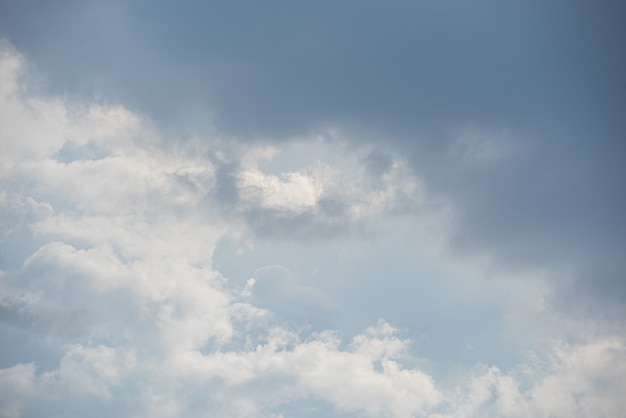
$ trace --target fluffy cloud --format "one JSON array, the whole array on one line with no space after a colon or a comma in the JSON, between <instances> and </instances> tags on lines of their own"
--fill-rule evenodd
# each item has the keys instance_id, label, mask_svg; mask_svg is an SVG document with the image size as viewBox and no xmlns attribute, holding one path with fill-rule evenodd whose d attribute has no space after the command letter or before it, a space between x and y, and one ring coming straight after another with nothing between
<instances>
[{"instance_id":1,"label":"fluffy cloud","mask_svg":"<svg viewBox=\"0 0 626 418\"><path fill-rule=\"evenodd\" d=\"M276 153L253 145L229 154L218 141L164 141L149 122L120 106L88 105L30 95L21 78L24 59L9 48L3 48L0 63L1 210L3 214L2 248L11 249L0 265L0 311L3 324L24 332L29 340L42 343L46 359L26 353L17 361L0 369L0 415L11 417L53 415L76 416L276 416L282 407L308 399L330 405L336 413L400 417L423 416L533 416L612 416L623 409L625 350L622 338L600 339L575 345L557 345L545 368L530 364L520 368L530 379L491 367L456 388L438 382L413 352L410 340L400 338L401 332L382 320L345 341L337 331L297 332L302 321L282 299L291 298L313 311L329 311L336 308L321 290L297 280L281 266L261 268L242 291L213 267L213 255L220 240L275 233L272 227L303 234L320 228L359 227L393 213L406 213L420 208L425 199L421 182L410 173L401 157L364 146L348 157L343 143L316 143L328 154L340 154L340 165L307 157L297 168L281 168ZM218 192L224 167L231 171L236 199L223 202ZM279 315L298 319L298 327L285 326ZM272 300L272 287L282 297Z\"/></svg>"},{"instance_id":2,"label":"fluffy cloud","mask_svg":"<svg viewBox=\"0 0 626 418\"><path fill-rule=\"evenodd\" d=\"M330 130L320 135L295 141L280 151L275 147L247 149L237 163L238 170L230 175L235 191L237 205L228 209L238 211L255 234L270 236L289 236L307 239L311 237L336 235L349 230L370 228L374 221L389 213L405 214L418 211L422 208L425 193L423 184L412 174L404 159L396 155L392 157L371 146L351 147L337 130ZM297 162L298 168L293 168L294 163L288 164L289 160ZM385 161L375 161L377 155L381 158Z\"/></svg>"},{"instance_id":3,"label":"fluffy cloud","mask_svg":"<svg viewBox=\"0 0 626 418\"><path fill-rule=\"evenodd\" d=\"M439 402L440 394L430 376L416 369L408 369L401 366L395 359L402 354L406 355L407 343L393 336L395 330L386 323L382 322L355 337L346 348L340 348L341 341L334 333L326 332L314 335L307 341L301 341L298 336L279 328L273 330L266 341L244 352L220 352L206 356L196 352L179 357L179 368L204 379L219 377L225 382L234 397L250 391L249 396L257 402L277 405L288 400L300 397L314 396L333 404L339 412L359 411L370 416L388 415L402 417L412 416ZM266 386L254 388L253 383Z\"/></svg>"},{"instance_id":4,"label":"fluffy cloud","mask_svg":"<svg viewBox=\"0 0 626 418\"><path fill-rule=\"evenodd\" d=\"M495 367L489 367L482 373L478 373L466 383L457 388L456 395L451 402L454 412L447 414L438 414L432 416L456 418L481 416L492 417L564 417L569 416L592 417L618 417L626 404L617 394L626 389L626 381L623 377L626 351L623 339L609 338L571 345L556 341L548 356L526 364L514 373L505 373Z\"/></svg>"},{"instance_id":5,"label":"fluffy cloud","mask_svg":"<svg viewBox=\"0 0 626 418\"><path fill-rule=\"evenodd\" d=\"M403 368L385 353L363 353L368 344L398 345L399 341L369 337L354 349L340 349L338 339L324 334L306 341L275 325L265 325L268 312L246 303L210 265L216 242L227 233L245 226L245 218L224 220L212 209L211 194L216 182L215 152L205 147L175 149L161 142L147 123L121 107L69 105L60 99L42 99L23 93L20 79L22 59L16 52L4 49L2 64L2 135L4 152L2 156L3 211L12 217L3 230L5 245L16 238L29 244L2 272L3 319L13 326L31 330L33 339L51 338L52 350L59 353L57 369L41 372L31 360L2 370L2 384L13 387L3 409L3 415L34 416L43 408L53 411L79 411L89 402L98 402L105 411L120 405L129 387L143 406L163 404L160 414L174 416L186 410L195 416L204 407L221 409L234 402L234 415L255 415L263 401L261 395L240 396L234 391L216 393L194 409L182 400L180 385L187 386L195 378L207 392L215 391L216 379L230 387L235 384L251 386L250 380L285 375L287 380L277 381L276 394L289 392L288 381L298 381L297 396L318 396L345 410L362 410L374 414L397 408L414 410L425 401L419 390L435 391L429 378L418 371ZM329 176L322 182L316 172L286 172L278 176L245 166L248 158L245 153L237 176L241 199L233 209L240 212L271 209L290 214L315 207L325 187L334 181ZM255 347L239 342L250 327L265 342ZM367 378L349 392L336 394L336 381L359 381ZM417 386L404 388L398 396L392 389L415 377ZM384 361L382 373L373 368L374 361ZM409 406L396 406L396 395ZM279 396L272 402L279 403L290 400ZM369 405L361 405L366 392ZM365 198L369 189L357 192ZM343 219L351 220L349 210Z\"/></svg>"}]
</instances>

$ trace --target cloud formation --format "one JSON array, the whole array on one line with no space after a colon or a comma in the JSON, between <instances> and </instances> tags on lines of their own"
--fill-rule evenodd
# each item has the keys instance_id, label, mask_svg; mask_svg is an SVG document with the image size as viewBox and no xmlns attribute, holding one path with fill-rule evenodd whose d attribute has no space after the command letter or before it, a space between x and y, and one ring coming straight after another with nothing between
<instances>
[{"instance_id":1,"label":"cloud formation","mask_svg":"<svg viewBox=\"0 0 626 418\"><path fill-rule=\"evenodd\" d=\"M121 107L87 106L72 112L64 102L23 96L19 90L20 56L5 49L3 61L3 121L11 146L3 156L3 211L16 223L2 231L7 248L15 237L31 244L32 252L23 251L2 272L4 322L29 332L31 339L52 338L48 355L56 356L52 370L39 370L33 358L2 369L4 416L39 416L43 411L76 414L96 405L104 416L119 410L122 415L150 413L162 416L199 415L208 407L225 416L256 416L264 405L278 405L298 397L314 396L331 403L339 410L407 415L435 402L432 378L417 370L404 368L392 359L405 344L391 335L392 329L384 323L353 340L349 348L341 348L339 338L327 332L300 342L300 337L267 319L269 312L244 302L221 275L210 267L215 244L229 230L243 227L246 219L226 221L208 211L207 197L215 184L216 170L209 150L173 150L158 142L146 123ZM240 205L293 213L316 205L319 194L293 196L290 182L250 182L250 178L276 178L242 167L239 175ZM35 127L41 134L13 129L14 124ZM311 177L286 174L281 177L309 183ZM275 381L275 393L262 395L267 381ZM180 385L197 387L193 394L182 396ZM382 361L383 371L376 371L372 363ZM249 196L249 187L260 191L260 199L253 193Z\"/></svg>"},{"instance_id":2,"label":"cloud formation","mask_svg":"<svg viewBox=\"0 0 626 418\"><path fill-rule=\"evenodd\" d=\"M565 242L564 231L585 212L579 207L563 222L533 213L532 201L556 189L538 190L540 176L522 166L542 138L532 139L525 149L515 135L500 129L462 129L443 141L408 140L414 134L438 134L426 121L437 112L419 114L425 129L411 132L413 109L425 109L398 92L423 90L388 77L386 86L369 83L387 64L360 66L373 50L395 63L402 54L367 37L367 49L355 37L360 31L342 33L325 62L338 62L339 74L318 65L320 56L295 58L305 80L319 80L310 74L327 74L325 85L313 84L302 93L313 104L294 106L286 88L276 92L274 107L254 79L303 85L293 72L286 75L250 51L258 48L275 58L284 54L272 35L247 38L237 31L228 45L213 41L224 68L216 63L212 89L220 114L213 134L170 131L150 117L160 113L147 105L145 115L133 110L151 99L135 90L151 86L149 82L130 88L129 106L35 90L26 59L6 43L0 51L0 232L0 336L11 345L0 350L0 415L9 417L64 416L213 416L234 417L325 416L455 417L616 416L624 409L626 358L622 320L598 321L598 315L581 324L559 307L556 295L570 279L576 296L587 279L579 279L600 260L594 252L577 265L567 257L588 247L574 245L538 264L532 246L538 242L534 231L555 220L551 242L537 244L537 254ZM121 33L131 33L135 6L85 6L74 12L95 24L92 41L99 46L110 18L121 19ZM446 112L457 123L475 88L459 84L460 73L453 72L422 92L433 101L443 93L444 78L459 88ZM488 345L515 351L515 362L474 360L472 350L489 354ZM441 365L441 358L424 358L425 346L435 350L447 342L451 353L464 343L462 357ZM477 39L441 35L448 47L438 59L442 62ZM421 70L432 80L440 66L436 63L399 60L410 65L398 72ZM111 68L114 92L133 83L132 71ZM608 254L606 284L619 283L620 262ZM398 115L377 114L379 103L405 98ZM502 93L496 88L482 111L500 116ZM537 170L548 174L558 141L552 140ZM305 42L320 54L327 54L302 30L284 42ZM339 5L328 22L332 36L349 9ZM294 12L302 24L324 8L310 6ZM252 26L253 32L263 33L263 23L281 21L280 16L264 14ZM436 7L421 16L413 7L403 6L429 28L429 17L442 12ZM511 108L524 111L531 96L511 95ZM588 147L582 137L576 137L572 162ZM257 89L233 94L234 79ZM53 34L60 39L76 36L74 25ZM251 130L262 136L271 133L281 140L249 140ZM508 69L533 52L522 49L523 55L497 67ZM528 194L508 188L518 180L530 185ZM548 213L555 216L563 206L548 198ZM28 20L17 5L1 6L16 16ZM489 75L469 72L479 89ZM340 96L377 99L353 103L334 99ZM502 219L517 204L526 215ZM577 186L593 185L607 173L589 177ZM399 31L417 27L409 18L398 23ZM590 222L584 230L604 230L606 224ZM364 116L374 115L375 123L357 126ZM238 124L253 113L259 115L242 129ZM94 63L85 59L83 74L92 72ZM511 80L504 75L494 83L501 88ZM619 242L620 231L600 243ZM498 9L504 23L511 22L509 13ZM223 250L229 241L236 243L236 252ZM490 62L488 52L471 62ZM579 202L565 189L565 202ZM245 72L251 59L258 73ZM385 141L375 138L382 131L392 139ZM282 261L263 256L264 247L271 253ZM425 43L416 45L432 58ZM144 56L158 61L148 47ZM232 90L219 91L220 80ZM456 14L444 13L449 24ZM563 175L575 174L568 164ZM115 47L124 37L109 40Z\"/></svg>"}]
</instances>

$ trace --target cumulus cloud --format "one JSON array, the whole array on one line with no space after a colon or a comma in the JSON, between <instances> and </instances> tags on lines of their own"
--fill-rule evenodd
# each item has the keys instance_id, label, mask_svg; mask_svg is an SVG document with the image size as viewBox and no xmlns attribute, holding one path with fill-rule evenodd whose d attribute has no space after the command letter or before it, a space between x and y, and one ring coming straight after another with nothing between
<instances>
[{"instance_id":1,"label":"cumulus cloud","mask_svg":"<svg viewBox=\"0 0 626 418\"><path fill-rule=\"evenodd\" d=\"M331 403L339 412L360 412L370 416L388 415L402 417L409 417L439 403L440 395L431 377L417 369L407 369L397 362L397 358L406 355L407 343L394 336L395 330L383 321L354 338L344 349L340 347L341 341L336 334L328 331L311 336L308 340L302 341L294 334L281 329L272 329L266 341L244 352L220 352L206 356L196 353L181 356L179 367L191 374L205 378L222 378L228 386L232 397L238 398L238 393L246 394L256 402L275 405L300 397L314 396ZM265 387L255 387L257 383Z\"/></svg>"},{"instance_id":2,"label":"cumulus cloud","mask_svg":"<svg viewBox=\"0 0 626 418\"><path fill-rule=\"evenodd\" d=\"M237 171L225 180L236 187L237 205L234 209L244 217L248 226L258 235L290 237L298 239L307 239L318 236L331 236L350 231L371 229L383 215L393 213L400 215L414 213L423 209L425 191L423 183L410 172L405 160L401 156L385 154L375 147L367 146L357 149L351 148L347 140L343 141L340 134L331 130L318 136L296 141L285 149L258 147L248 149L242 157ZM387 160L384 169L374 168L372 158L380 154ZM284 161L297 161L299 169L287 168Z\"/></svg>"},{"instance_id":3,"label":"cumulus cloud","mask_svg":"<svg viewBox=\"0 0 626 418\"><path fill-rule=\"evenodd\" d=\"M224 220L210 211L210 200L216 177L215 158L210 149L173 149L161 143L148 123L123 108L89 105L72 108L62 100L37 98L20 93L20 55L4 49L2 65L3 107L11 111L2 114L3 138L3 211L13 216L3 230L4 241L18 237L31 245L19 252L20 258L2 270L3 317L10 325L33 330L32 339L51 338L52 350L59 353L57 369L41 372L32 358L2 370L2 384L13 388L2 409L5 416L35 416L43 410L77 412L93 401L100 405L104 414L124 405L126 396L137 396L139 412L151 404L159 406L161 416L175 416L185 411L195 416L206 407L220 409L232 404L235 416L254 416L265 402L259 395L240 396L234 391L214 395L197 405L187 405L170 381L187 386L189 379L201 379L201 387L209 393L220 383L250 385L249 380L285 374L288 380L277 382L276 394L289 392L288 381L300 381L297 396L318 396L342 409L379 413L395 404L392 387L413 374L432 390L432 383L418 371L405 370L385 356L385 372L377 372L371 364L383 354L368 356L339 348L339 339L321 335L304 342L276 325L264 329L266 312L242 301L210 263L216 243L227 231L240 229L246 218ZM248 154L243 155L237 185L241 199L237 211L274 209L292 214L316 205L322 191L313 174L288 173L277 176L247 167ZM377 385L389 389L365 408L354 397L361 392L357 389L337 397L331 372L345 380L359 381L359 375L371 376L372 383L362 382L373 394ZM253 325L263 342L222 352L243 338L245 330ZM314 289L295 285L278 287L282 292L302 294L305 300L323 300ZM333 368L345 360L353 363L355 378ZM257 290L264 286L261 274ZM279 396L274 403L288 402Z\"/></svg>"},{"instance_id":4,"label":"cumulus cloud","mask_svg":"<svg viewBox=\"0 0 626 418\"><path fill-rule=\"evenodd\" d=\"M270 165L280 153L252 145L225 157L219 141L165 141L148 121L121 106L76 103L28 94L20 77L25 59L9 48L3 48L0 68L1 211L8 221L2 223L2 248L16 246L0 267L0 312L5 325L26 331L30 340L43 342L54 366L42 366L42 359L25 352L19 360L0 369L0 414L8 417L63 416L210 416L237 417L276 416L284 405L310 399L331 405L333 412L376 416L523 416L523 411L546 415L608 416L622 410L623 374L626 363L622 338L602 339L576 345L557 345L546 372L530 364L528 389L522 389L517 375L491 367L454 389L437 380L412 350L410 339L401 338L402 332L383 320L346 339L337 331L303 332L276 319L272 312L303 322L294 312L296 304L315 315L334 310L333 300L317 287L299 281L291 272L277 265L258 269L246 289L238 289L212 265L214 252L221 239L289 231L300 224L299 233L342 225L364 225L391 213L409 213L424 203L423 184L410 173L403 158L367 147L344 159L345 145L323 143L322 148L342 155L341 165L310 158L295 169ZM233 199L221 202L218 191L224 170L232 172Z\"/></svg>"},{"instance_id":5,"label":"cumulus cloud","mask_svg":"<svg viewBox=\"0 0 626 418\"><path fill-rule=\"evenodd\" d=\"M624 390L626 381L623 377L626 352L623 339L610 338L572 345L556 341L548 355L542 358L537 358L521 367L515 372L504 372L495 367L488 367L481 373L477 373L466 382L458 386L450 402L454 412L432 415L438 417L478 417L559 417L563 416L600 417L618 417L626 404L616 394Z\"/></svg>"}]
</instances>

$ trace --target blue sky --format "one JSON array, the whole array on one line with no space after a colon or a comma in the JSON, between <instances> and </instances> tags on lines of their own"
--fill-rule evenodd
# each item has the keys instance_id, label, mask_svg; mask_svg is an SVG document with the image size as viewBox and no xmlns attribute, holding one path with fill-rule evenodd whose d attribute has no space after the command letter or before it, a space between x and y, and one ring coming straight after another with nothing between
<instances>
[{"instance_id":1,"label":"blue sky","mask_svg":"<svg viewBox=\"0 0 626 418\"><path fill-rule=\"evenodd\" d=\"M626 387L626 264L626 164L626 61L623 5L618 1L478 2L440 1L247 2L76 1L49 2L0 0L0 415L10 417L62 416L251 417L617 417L623 412Z\"/></svg>"}]
</instances>

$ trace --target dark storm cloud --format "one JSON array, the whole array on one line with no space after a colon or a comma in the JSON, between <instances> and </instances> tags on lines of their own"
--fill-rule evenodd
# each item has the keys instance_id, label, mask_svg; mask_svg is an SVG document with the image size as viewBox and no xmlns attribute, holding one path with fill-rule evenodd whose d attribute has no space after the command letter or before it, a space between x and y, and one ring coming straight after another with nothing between
<instances>
[{"instance_id":1,"label":"dark storm cloud","mask_svg":"<svg viewBox=\"0 0 626 418\"><path fill-rule=\"evenodd\" d=\"M583 290L626 300L623 262L626 252L625 136L626 132L626 67L624 5L618 1L442 2L438 1L256 2L61 2L1 2L2 33L49 77L49 88L78 95L100 93L103 100L119 101L150 115L165 126L201 125L210 114L220 133L239 139L281 140L326 126L338 126L358 140L387 143L408 156L416 173L425 178L432 192L452 198L463 216L453 245L461 251L491 251L508 265L574 264L578 269ZM459 131L467 127L509 133L517 151L495 165L466 164L449 153ZM237 200L226 169L221 179L223 197ZM373 155L370 162L373 169L383 169L384 161Z\"/></svg>"}]
</instances>

